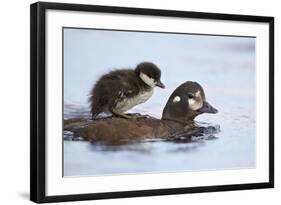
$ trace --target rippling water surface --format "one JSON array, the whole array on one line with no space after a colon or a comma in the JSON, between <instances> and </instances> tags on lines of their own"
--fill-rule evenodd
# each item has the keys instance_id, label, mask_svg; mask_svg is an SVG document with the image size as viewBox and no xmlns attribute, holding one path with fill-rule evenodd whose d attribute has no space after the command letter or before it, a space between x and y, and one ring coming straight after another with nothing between
<instances>
[{"instance_id":1,"label":"rippling water surface","mask_svg":"<svg viewBox=\"0 0 281 205\"><path fill-rule=\"evenodd\" d=\"M255 38L203 36L189 35L173 35L118 32L90 31L67 29L65 32L64 63L64 119L80 116L85 117L90 116L87 104L88 93L98 76L113 67L132 66L146 59L155 63L162 69L162 80L168 89L156 88L152 97L145 103L134 108L129 112L138 112L160 118L162 111L169 96L177 86L188 80L197 81L203 86L208 102L218 109L219 113L214 115L206 114L197 117L196 121L203 127L216 127L216 132L207 134L188 143L170 141L166 142L158 140L146 141L124 145L115 146L92 144L86 141L71 141L71 133L66 133L64 142L64 176L111 175L157 172L191 171L208 170L255 168L255 128L256 124L255 119Z\"/></svg>"}]
</instances>

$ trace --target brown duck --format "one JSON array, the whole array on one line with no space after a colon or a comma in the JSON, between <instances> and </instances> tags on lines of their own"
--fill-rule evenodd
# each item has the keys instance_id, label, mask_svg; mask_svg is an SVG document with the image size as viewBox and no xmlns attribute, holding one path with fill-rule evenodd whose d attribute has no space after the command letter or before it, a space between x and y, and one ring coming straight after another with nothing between
<instances>
[{"instance_id":1,"label":"brown duck","mask_svg":"<svg viewBox=\"0 0 281 205\"><path fill-rule=\"evenodd\" d=\"M217 113L218 111L207 102L203 88L198 83L189 81L182 84L177 88L175 90L170 97L163 111L161 119L151 118L153 117L143 118L133 118L129 119L119 118L106 118L97 120L77 119L64 120L64 130L73 132L75 136L83 137L85 139L94 142L99 142L115 144L119 144L123 142L130 142L136 140L162 138L169 139L176 135L178 136L183 135L191 135L197 131L193 121L196 116L205 113Z\"/></svg>"}]
</instances>

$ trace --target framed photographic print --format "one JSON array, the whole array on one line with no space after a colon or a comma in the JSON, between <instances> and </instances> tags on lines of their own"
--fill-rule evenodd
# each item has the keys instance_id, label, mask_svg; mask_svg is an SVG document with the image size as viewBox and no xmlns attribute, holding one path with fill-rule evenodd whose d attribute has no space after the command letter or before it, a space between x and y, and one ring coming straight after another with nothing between
<instances>
[{"instance_id":1,"label":"framed photographic print","mask_svg":"<svg viewBox=\"0 0 281 205\"><path fill-rule=\"evenodd\" d=\"M38 2L31 5L31 135L30 199L36 203L51 202L175 194L266 188L274 187L274 17L223 14L89 5Z\"/></svg>"}]
</instances>

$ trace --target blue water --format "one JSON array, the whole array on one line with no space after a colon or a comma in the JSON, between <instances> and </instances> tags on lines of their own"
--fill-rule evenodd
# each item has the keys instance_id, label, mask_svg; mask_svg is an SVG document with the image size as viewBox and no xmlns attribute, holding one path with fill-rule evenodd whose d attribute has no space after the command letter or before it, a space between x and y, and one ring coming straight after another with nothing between
<instances>
[{"instance_id":1,"label":"blue water","mask_svg":"<svg viewBox=\"0 0 281 205\"><path fill-rule=\"evenodd\" d=\"M186 171L255 168L256 124L255 119L256 110L255 97L256 88L255 81L255 38L190 35L160 34L88 30L68 29L64 31L64 66L64 119L80 116L90 117L87 100L90 89L98 77L112 68L119 68L125 66L133 66L142 61L151 61L157 64L162 70L162 79L167 89L156 88L153 96L147 102L134 108L129 112L138 112L160 118L162 111L168 98L175 88L185 81L196 81L203 86L208 102L219 110L218 115L205 114L196 118L197 122L204 123L208 126L220 126L220 131L211 138L206 138L187 143L178 143L158 141L147 141L128 145L116 146L95 145L85 141L64 141L64 176L104 175L108 174L113 175L152 172L165 172Z\"/></svg>"}]
</instances>

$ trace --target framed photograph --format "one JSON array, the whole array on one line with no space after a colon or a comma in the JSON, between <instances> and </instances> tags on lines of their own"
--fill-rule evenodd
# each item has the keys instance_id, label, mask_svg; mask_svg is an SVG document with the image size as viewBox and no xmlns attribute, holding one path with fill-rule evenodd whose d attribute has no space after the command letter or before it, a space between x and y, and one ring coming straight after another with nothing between
<instances>
[{"instance_id":1,"label":"framed photograph","mask_svg":"<svg viewBox=\"0 0 281 205\"><path fill-rule=\"evenodd\" d=\"M39 2L31 5L31 80L30 199L35 203L116 198L251 189L274 188L274 17L225 14L89 5Z\"/></svg>"}]
</instances>

